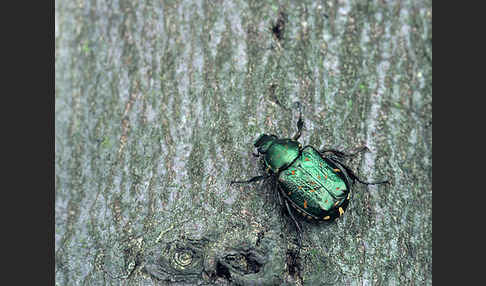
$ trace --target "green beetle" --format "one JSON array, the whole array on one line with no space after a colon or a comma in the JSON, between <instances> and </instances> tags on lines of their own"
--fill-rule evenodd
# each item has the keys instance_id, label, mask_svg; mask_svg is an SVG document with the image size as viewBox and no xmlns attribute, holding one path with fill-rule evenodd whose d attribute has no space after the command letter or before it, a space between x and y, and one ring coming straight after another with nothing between
<instances>
[{"instance_id":1,"label":"green beetle","mask_svg":"<svg viewBox=\"0 0 486 286\"><path fill-rule=\"evenodd\" d=\"M389 181L371 182L366 182L358 178L351 169L342 163L341 158L353 156L368 148L364 147L354 154L347 154L338 150L330 149L317 150L311 146L303 146L298 142L303 126L303 122L299 111L299 118L297 124L298 132L292 139L288 138L281 139L274 135L261 134L253 145L259 153L253 155L261 158L262 165L265 171L265 175L257 176L245 181L232 181L231 184L238 183L249 183L267 179L272 179L277 189L279 200L283 198L288 211L300 233L300 226L292 215L289 205L307 219L313 220L330 221L343 215L349 203L351 188L356 181L368 185L389 183ZM334 155L326 155L330 153Z\"/></svg>"}]
</instances>

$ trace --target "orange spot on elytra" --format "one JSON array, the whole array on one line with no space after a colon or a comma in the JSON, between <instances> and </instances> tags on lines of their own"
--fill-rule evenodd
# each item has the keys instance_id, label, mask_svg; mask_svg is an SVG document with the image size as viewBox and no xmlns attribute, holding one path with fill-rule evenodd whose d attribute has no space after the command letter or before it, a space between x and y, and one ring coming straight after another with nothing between
<instances>
[{"instance_id":1,"label":"orange spot on elytra","mask_svg":"<svg viewBox=\"0 0 486 286\"><path fill-rule=\"evenodd\" d=\"M304 200L304 208L307 208L307 202L308 201Z\"/></svg>"},{"instance_id":2,"label":"orange spot on elytra","mask_svg":"<svg viewBox=\"0 0 486 286\"><path fill-rule=\"evenodd\" d=\"M339 187L337 187L336 190L339 190Z\"/></svg>"},{"instance_id":3,"label":"orange spot on elytra","mask_svg":"<svg viewBox=\"0 0 486 286\"><path fill-rule=\"evenodd\" d=\"M313 189L311 189L310 192L315 192L315 190Z\"/></svg>"},{"instance_id":4,"label":"orange spot on elytra","mask_svg":"<svg viewBox=\"0 0 486 286\"><path fill-rule=\"evenodd\" d=\"M306 157L305 160L306 161L310 161L310 159Z\"/></svg>"},{"instance_id":5,"label":"orange spot on elytra","mask_svg":"<svg viewBox=\"0 0 486 286\"><path fill-rule=\"evenodd\" d=\"M295 175L295 170L292 170L291 173L293 175Z\"/></svg>"}]
</instances>

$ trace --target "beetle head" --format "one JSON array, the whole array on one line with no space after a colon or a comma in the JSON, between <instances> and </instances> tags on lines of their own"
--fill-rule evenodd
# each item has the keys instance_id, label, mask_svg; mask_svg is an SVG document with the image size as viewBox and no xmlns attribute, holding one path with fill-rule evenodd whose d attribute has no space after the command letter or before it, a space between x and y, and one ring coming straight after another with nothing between
<instances>
[{"instance_id":1,"label":"beetle head","mask_svg":"<svg viewBox=\"0 0 486 286\"><path fill-rule=\"evenodd\" d=\"M273 135L261 134L255 142L254 145L255 148L257 148L258 152L262 154L264 154L272 144L277 138L277 136Z\"/></svg>"}]
</instances>

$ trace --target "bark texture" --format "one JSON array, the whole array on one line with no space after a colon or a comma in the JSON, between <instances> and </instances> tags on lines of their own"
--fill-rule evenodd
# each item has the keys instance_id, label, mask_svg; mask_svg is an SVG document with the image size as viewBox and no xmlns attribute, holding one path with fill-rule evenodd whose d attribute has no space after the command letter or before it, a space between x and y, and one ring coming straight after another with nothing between
<instances>
[{"instance_id":1,"label":"bark texture","mask_svg":"<svg viewBox=\"0 0 486 286\"><path fill-rule=\"evenodd\" d=\"M55 113L55 274L58 285L432 285L432 1L259 1L100 0L70 1L56 0L55 21ZM297 100L303 105L304 129L300 140L302 144L352 151L365 144L370 150L347 162L361 178L372 181L387 178L392 179L392 186L355 186L350 204L344 216L332 223L313 224L301 221L304 239L302 251L293 264L296 235L294 225L281 209L270 187L260 184L229 186L229 180L249 178L260 174L259 162L251 155L253 141L262 133L291 136L296 132L297 112L294 107Z\"/></svg>"}]
</instances>

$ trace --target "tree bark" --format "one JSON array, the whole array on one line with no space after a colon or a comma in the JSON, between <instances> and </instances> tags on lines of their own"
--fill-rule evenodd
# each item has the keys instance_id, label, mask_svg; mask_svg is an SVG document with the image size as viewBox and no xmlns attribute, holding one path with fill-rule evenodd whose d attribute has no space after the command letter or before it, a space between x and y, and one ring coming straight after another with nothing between
<instances>
[{"instance_id":1,"label":"tree bark","mask_svg":"<svg viewBox=\"0 0 486 286\"><path fill-rule=\"evenodd\" d=\"M55 12L55 105L55 280L60 285L432 285L432 1L152 1L106 0L58 1ZM299 219L303 233L303 248L293 264L297 235L292 221L281 207L271 186L263 184L229 185L230 180L245 179L262 174L257 158L252 156L254 140L262 133L291 137L297 130L297 101L302 104L304 127L300 140L302 144L351 152L365 145L371 150L345 162L365 181L391 179L392 185L366 186L356 183L349 207L342 217L331 223L310 223Z\"/></svg>"}]
</instances>

